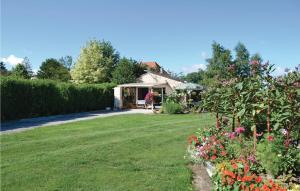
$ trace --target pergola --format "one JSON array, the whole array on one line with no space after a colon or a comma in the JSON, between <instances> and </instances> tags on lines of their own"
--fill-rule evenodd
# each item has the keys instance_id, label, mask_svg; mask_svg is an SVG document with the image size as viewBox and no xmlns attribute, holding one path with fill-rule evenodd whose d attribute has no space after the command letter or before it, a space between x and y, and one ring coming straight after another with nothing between
<instances>
[{"instance_id":1,"label":"pergola","mask_svg":"<svg viewBox=\"0 0 300 191\"><path fill-rule=\"evenodd\" d=\"M204 90L204 87L202 85L194 83L184 83L180 84L180 85L176 87L176 90L180 91L185 93L184 100L186 104L187 102L187 96L191 96L191 94L194 90L194 92L199 92Z\"/></svg>"},{"instance_id":2,"label":"pergola","mask_svg":"<svg viewBox=\"0 0 300 191\"><path fill-rule=\"evenodd\" d=\"M154 89L161 89L161 102L165 101L164 100L164 89L169 85L166 83L127 83L129 84L124 84L118 85L115 89L114 87L115 101L115 107L122 108L126 107L125 106L125 101L129 101L125 99L129 96L131 97L129 105L130 104L136 107L145 105L145 94ZM153 109L153 102L151 108Z\"/></svg>"}]
</instances>

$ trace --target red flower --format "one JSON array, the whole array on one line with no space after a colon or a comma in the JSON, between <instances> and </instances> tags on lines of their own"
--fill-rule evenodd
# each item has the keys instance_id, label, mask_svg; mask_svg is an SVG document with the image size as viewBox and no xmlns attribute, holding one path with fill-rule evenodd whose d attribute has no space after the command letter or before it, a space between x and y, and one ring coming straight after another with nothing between
<instances>
[{"instance_id":1,"label":"red flower","mask_svg":"<svg viewBox=\"0 0 300 191\"><path fill-rule=\"evenodd\" d=\"M233 166L232 167L235 169L239 168L238 167L236 163L235 163L231 165Z\"/></svg>"},{"instance_id":2,"label":"red flower","mask_svg":"<svg viewBox=\"0 0 300 191\"><path fill-rule=\"evenodd\" d=\"M262 181L262 177L260 176L259 176L254 180L258 183L260 183Z\"/></svg>"},{"instance_id":3,"label":"red flower","mask_svg":"<svg viewBox=\"0 0 300 191\"><path fill-rule=\"evenodd\" d=\"M249 168L250 169L248 164L244 164L245 168L244 166L244 174L247 174L249 172Z\"/></svg>"},{"instance_id":4,"label":"red flower","mask_svg":"<svg viewBox=\"0 0 300 191\"><path fill-rule=\"evenodd\" d=\"M254 178L251 176L245 176L242 178L242 182L249 182Z\"/></svg>"},{"instance_id":5,"label":"red flower","mask_svg":"<svg viewBox=\"0 0 300 191\"><path fill-rule=\"evenodd\" d=\"M217 158L214 154L211 158L211 160L215 160Z\"/></svg>"},{"instance_id":6,"label":"red flower","mask_svg":"<svg viewBox=\"0 0 300 191\"><path fill-rule=\"evenodd\" d=\"M223 156L225 156L227 154L226 151L222 151L221 154Z\"/></svg>"},{"instance_id":7,"label":"red flower","mask_svg":"<svg viewBox=\"0 0 300 191\"><path fill-rule=\"evenodd\" d=\"M193 142L197 144L198 142L199 144L199 142L198 138L194 135L191 135L188 139L189 144L192 144Z\"/></svg>"},{"instance_id":8,"label":"red flower","mask_svg":"<svg viewBox=\"0 0 300 191\"><path fill-rule=\"evenodd\" d=\"M222 173L225 175L227 175L233 178L237 177L236 176L232 171L226 170Z\"/></svg>"},{"instance_id":9,"label":"red flower","mask_svg":"<svg viewBox=\"0 0 300 191\"><path fill-rule=\"evenodd\" d=\"M269 135L267 138L269 140L267 141L271 141L275 138L274 137Z\"/></svg>"}]
</instances>

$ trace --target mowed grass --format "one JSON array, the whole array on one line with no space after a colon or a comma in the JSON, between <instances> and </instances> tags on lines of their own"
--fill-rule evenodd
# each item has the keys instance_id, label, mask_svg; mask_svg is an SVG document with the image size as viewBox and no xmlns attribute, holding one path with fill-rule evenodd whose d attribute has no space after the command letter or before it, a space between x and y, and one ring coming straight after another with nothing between
<instances>
[{"instance_id":1,"label":"mowed grass","mask_svg":"<svg viewBox=\"0 0 300 191\"><path fill-rule=\"evenodd\" d=\"M191 180L192 174L187 165L188 161L184 159L187 143L187 137L197 129L212 124L212 120L209 114L187 115L155 115L135 114L133 115L123 115L97 119L41 128L13 134L1 134L1 190L11 190L15 191L28 190L77 190L134 191L157 190L161 191L178 190L192 190Z\"/></svg>"}]
</instances>

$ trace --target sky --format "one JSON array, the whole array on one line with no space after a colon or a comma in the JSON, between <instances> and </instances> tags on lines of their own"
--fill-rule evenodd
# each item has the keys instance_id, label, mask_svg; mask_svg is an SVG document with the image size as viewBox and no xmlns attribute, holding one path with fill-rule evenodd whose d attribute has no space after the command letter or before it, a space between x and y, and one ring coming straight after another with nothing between
<instances>
[{"instance_id":1,"label":"sky","mask_svg":"<svg viewBox=\"0 0 300 191\"><path fill-rule=\"evenodd\" d=\"M300 63L300 0L253 0L249 1L235 0L141 0L1 0L1 59L10 68L22 60L26 55L29 59L33 69L37 71L42 62L48 58L59 58L70 54L76 62L82 48L88 40L95 39L110 41L115 49L119 52L121 56L130 57L139 61L155 61L165 68L173 71L186 73L196 71L200 68L204 70L207 64L205 60L211 56L211 44L215 41L232 51L238 42L244 43L251 54L260 53L265 61L269 60L271 64L276 64L276 74L282 74L285 68L293 68Z\"/></svg>"}]
</instances>

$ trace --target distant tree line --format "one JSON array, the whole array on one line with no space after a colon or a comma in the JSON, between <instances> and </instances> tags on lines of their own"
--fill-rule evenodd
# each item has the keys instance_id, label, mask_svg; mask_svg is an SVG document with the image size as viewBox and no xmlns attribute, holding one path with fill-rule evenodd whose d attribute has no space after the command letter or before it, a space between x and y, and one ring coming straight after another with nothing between
<instances>
[{"instance_id":1,"label":"distant tree line","mask_svg":"<svg viewBox=\"0 0 300 191\"><path fill-rule=\"evenodd\" d=\"M86 44L81 50L78 58L76 62L74 62L72 56L65 56L58 59L54 58L48 58L42 62L40 67L36 74L33 73L29 60L26 56L21 63L18 64L9 71L3 62L0 63L0 74L3 76L10 76L23 79L29 79L33 78L42 79L48 79L66 82L72 82L80 84L86 83L87 84L113 82L118 84L134 82L138 76L144 73L146 68L134 59L123 57L121 59L119 54L108 41L90 40Z\"/></svg>"},{"instance_id":2,"label":"distant tree line","mask_svg":"<svg viewBox=\"0 0 300 191\"><path fill-rule=\"evenodd\" d=\"M41 79L48 79L66 82L73 82L79 84L91 84L98 83L113 82L117 84L130 83L135 81L137 77L144 73L146 67L133 59L124 57L120 58L120 54L114 48L109 41L89 40L81 50L76 63L71 56L65 56L58 59L53 58L49 58L42 62L38 71L34 77ZM212 56L206 60L207 62L207 70L201 70L184 75L181 73L177 73L170 71L166 71L171 77L190 82L197 83L207 86L213 86L217 79L221 79L226 73L228 67L234 65L241 77L246 77L250 74L249 62L252 60L262 61L261 56L257 53L251 56L245 45L239 42L234 49L235 57L233 58L231 51L225 48L219 43L213 42L212 47ZM6 68L3 62L0 63L0 71L1 75L8 75L20 78L29 79L33 77L33 73L31 67L29 59L25 57L22 63L18 64L9 71Z\"/></svg>"},{"instance_id":3,"label":"distant tree line","mask_svg":"<svg viewBox=\"0 0 300 191\"><path fill-rule=\"evenodd\" d=\"M207 69L205 70L199 69L199 71L190 73L184 76L182 76L183 80L190 81L188 82L198 83L202 84L206 86L212 86L216 83L217 79L221 79L225 76L229 76L227 72L228 67L233 66L237 69L239 76L246 77L250 75L250 67L249 62L253 60L258 60L256 61L262 62L262 57L257 53L251 56L245 45L240 42L237 44L234 50L235 54L235 58L234 59L230 50L225 48L218 43L214 42L212 45L212 56L206 60L207 62Z\"/></svg>"}]
</instances>

